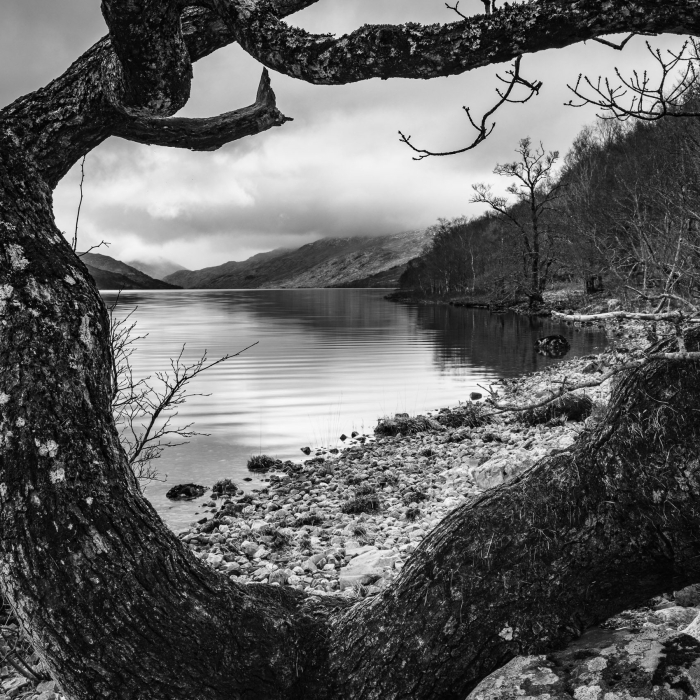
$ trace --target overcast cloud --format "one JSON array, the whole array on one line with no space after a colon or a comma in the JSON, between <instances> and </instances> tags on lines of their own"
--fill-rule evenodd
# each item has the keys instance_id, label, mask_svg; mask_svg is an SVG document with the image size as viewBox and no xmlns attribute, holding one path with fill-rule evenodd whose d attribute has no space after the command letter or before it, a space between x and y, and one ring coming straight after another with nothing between
<instances>
[{"instance_id":1,"label":"overcast cloud","mask_svg":"<svg viewBox=\"0 0 700 700\"><path fill-rule=\"evenodd\" d=\"M565 86L582 71L592 76L652 65L642 38L636 37L622 54L595 43L525 57L523 75L545 82L541 95L526 105L512 105L498 115L496 131L486 143L464 155L413 162L409 149L398 141L398 129L412 135L415 143L433 149L454 148L473 138L460 106L467 103L478 114L492 105L497 67L488 67L464 75L430 81L373 81L341 87L315 87L275 73L271 76L280 109L295 120L282 127L227 146L212 154L143 146L112 138L88 155L80 232L80 246L93 245L104 239L112 243L107 253L123 260L163 256L190 268L214 265L277 247L296 247L324 236L378 235L425 227L441 217L479 214L480 208L468 203L473 182L494 182L493 165L511 159L519 138L527 136L565 154L581 127L595 118L592 108L573 109L562 106L570 98ZM1 105L47 83L106 32L97 0L4 0L0 12ZM196 63L192 98L182 115L209 116L253 102L262 67L234 45ZM442 0L324 0L289 20L314 31L345 32L366 23L453 21ZM75 166L55 191L55 210L59 229L72 232L78 200L79 169ZM653 41L662 48L678 45L679 37L662 37ZM460 9L475 11L483 7L479 0L463 0Z\"/></svg>"}]
</instances>

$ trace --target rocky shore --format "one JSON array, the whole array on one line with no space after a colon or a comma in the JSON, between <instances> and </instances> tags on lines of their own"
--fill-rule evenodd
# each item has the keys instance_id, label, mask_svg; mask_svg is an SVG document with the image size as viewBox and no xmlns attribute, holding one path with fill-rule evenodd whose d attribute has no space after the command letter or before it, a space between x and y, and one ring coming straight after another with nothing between
<instances>
[{"instance_id":1,"label":"rocky shore","mask_svg":"<svg viewBox=\"0 0 700 700\"><path fill-rule=\"evenodd\" d=\"M580 433L602 417L610 393L610 381L578 392L575 412L564 406L556 415L531 412L498 412L481 398L414 418L402 413L382 420L376 435L354 435L341 450L314 450L304 461L278 463L265 475L266 487L245 492L230 481L220 483L199 500L203 518L176 534L197 558L237 583L262 582L278 586L291 586L318 596L339 595L358 599L377 594L397 576L416 547L446 514L480 492L516 477L541 458L571 446ZM649 609L622 614L601 629L586 635L569 651L546 657L520 657L490 676L470 696L470 700L544 699L553 700L687 700L700 691L700 633L692 623L700 610L699 591L674 599L672 593L654 602ZM617 358L609 352L562 362L537 373L495 383L491 397L501 403L529 405L557 391L562 384L572 385L600 377ZM38 665L32 667L41 680L26 678L11 666L0 667L0 699L61 700L57 686L41 674L41 662L31 657ZM635 354L645 342L642 327L614 324L606 330L621 355ZM616 688L611 669L622 669L637 685Z\"/></svg>"},{"instance_id":2,"label":"rocky shore","mask_svg":"<svg viewBox=\"0 0 700 700\"><path fill-rule=\"evenodd\" d=\"M543 456L570 446L587 423L553 420L544 425L524 423L518 414L498 414L481 402L433 412L416 425L401 414L395 421L418 433L392 436L359 436L341 450L319 451L302 463L287 462L280 473L270 473L267 487L236 496L211 493L202 504L207 516L178 534L197 557L238 583L261 582L298 588L317 595L365 596L375 594L395 577L423 538L447 513L471 497L519 474ZM528 402L541 398L564 382L575 383L603 371L607 361L603 356L590 356L557 365L535 375L500 382L493 388L503 400ZM601 413L610 387L605 385L585 391L593 408L589 423Z\"/></svg>"}]
</instances>

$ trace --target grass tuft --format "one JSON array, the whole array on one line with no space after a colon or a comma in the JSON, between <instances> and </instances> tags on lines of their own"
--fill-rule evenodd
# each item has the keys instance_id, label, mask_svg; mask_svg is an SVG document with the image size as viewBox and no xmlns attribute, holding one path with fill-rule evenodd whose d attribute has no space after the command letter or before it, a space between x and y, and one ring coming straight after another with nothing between
<instances>
[{"instance_id":1,"label":"grass tuft","mask_svg":"<svg viewBox=\"0 0 700 700\"><path fill-rule=\"evenodd\" d=\"M420 509L416 507L409 507L406 511L405 516L407 521L414 521L420 517L421 513Z\"/></svg>"},{"instance_id":2,"label":"grass tuft","mask_svg":"<svg viewBox=\"0 0 700 700\"><path fill-rule=\"evenodd\" d=\"M260 454L262 455L254 455L248 460L247 465L248 470L253 471L267 471L273 468L277 461L268 455Z\"/></svg>"},{"instance_id":3,"label":"grass tuft","mask_svg":"<svg viewBox=\"0 0 700 700\"><path fill-rule=\"evenodd\" d=\"M380 510L381 506L380 499L376 493L372 493L364 495L357 496L343 504L341 508L341 512L348 514L356 514L366 512L375 512Z\"/></svg>"},{"instance_id":4,"label":"grass tuft","mask_svg":"<svg viewBox=\"0 0 700 700\"><path fill-rule=\"evenodd\" d=\"M238 490L237 485L229 478L217 481L212 488L213 492L219 495L235 495Z\"/></svg>"}]
</instances>

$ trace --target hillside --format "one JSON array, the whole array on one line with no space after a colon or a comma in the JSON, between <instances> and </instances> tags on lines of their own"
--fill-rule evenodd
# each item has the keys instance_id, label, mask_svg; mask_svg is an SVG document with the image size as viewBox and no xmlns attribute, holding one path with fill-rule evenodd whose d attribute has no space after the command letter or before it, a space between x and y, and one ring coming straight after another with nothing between
<instances>
[{"instance_id":1,"label":"hillside","mask_svg":"<svg viewBox=\"0 0 700 700\"><path fill-rule=\"evenodd\" d=\"M85 253L80 257L86 265L98 288L103 290L128 289L174 289L178 286L151 277L136 269L109 256L93 253Z\"/></svg>"},{"instance_id":2,"label":"hillside","mask_svg":"<svg viewBox=\"0 0 700 700\"><path fill-rule=\"evenodd\" d=\"M144 273L152 278L163 281L165 277L177 271L189 271L181 265L173 262L165 258L161 257L149 261L133 260L125 262L126 264Z\"/></svg>"},{"instance_id":3,"label":"hillside","mask_svg":"<svg viewBox=\"0 0 700 700\"><path fill-rule=\"evenodd\" d=\"M328 238L319 240L295 250L279 249L254 256L242 262L232 261L222 265L191 272L176 272L164 278L169 282L188 288L309 288L363 286L397 286L398 280L409 260L420 254L429 243L429 235L423 229L380 237Z\"/></svg>"}]
</instances>

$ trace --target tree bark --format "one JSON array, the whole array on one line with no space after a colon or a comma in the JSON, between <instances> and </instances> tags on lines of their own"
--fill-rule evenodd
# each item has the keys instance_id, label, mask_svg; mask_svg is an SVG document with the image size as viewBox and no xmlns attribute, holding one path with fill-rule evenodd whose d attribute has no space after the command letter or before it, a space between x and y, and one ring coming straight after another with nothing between
<instances>
[{"instance_id":1,"label":"tree bark","mask_svg":"<svg viewBox=\"0 0 700 700\"><path fill-rule=\"evenodd\" d=\"M250 17L226 15L235 4L201 0L205 8L185 9L181 24L172 16L173 3L104 1L103 8L113 37L100 41L54 82L0 110L0 587L35 646L70 699L250 699L447 700L462 698L484 676L517 654L542 652L563 645L589 625L657 593L700 579L700 490L698 452L700 378L697 363L654 362L622 380L604 425L584 435L573 449L543 461L514 483L495 489L452 512L423 542L394 586L380 595L355 604L262 585L239 586L200 563L171 533L140 494L120 446L110 410L110 353L106 312L88 272L54 225L51 190L77 159L111 135L187 147L214 147L240 136L269 128L282 120L268 86L243 116L228 112L223 121L166 119L187 98L189 62L234 39L263 37L255 4ZM504 39L483 29L487 20L504 32L516 16L545 20L538 7L557 11L537 47L566 43L606 31L639 28L646 9L645 28L696 30L700 3L686 0L669 11L645 1L617 3L629 12L612 20L608 1L551 2L496 11L490 18L450 25L443 37L437 28L365 28L362 42L341 49L328 38L328 62L318 50L307 62L303 45L287 70L313 80L320 60L326 78L342 82L395 72L396 58L379 60L401 35L423 35L404 73L422 78L502 59ZM470 29L481 33L481 48L456 36ZM280 15L313 3L279 0ZM521 32L510 31L509 47L523 51ZM689 350L699 347L697 332L685 341ZM445 52L445 62L428 49Z\"/></svg>"}]
</instances>

